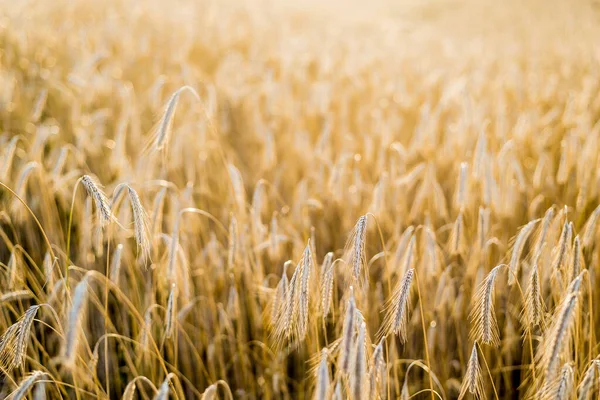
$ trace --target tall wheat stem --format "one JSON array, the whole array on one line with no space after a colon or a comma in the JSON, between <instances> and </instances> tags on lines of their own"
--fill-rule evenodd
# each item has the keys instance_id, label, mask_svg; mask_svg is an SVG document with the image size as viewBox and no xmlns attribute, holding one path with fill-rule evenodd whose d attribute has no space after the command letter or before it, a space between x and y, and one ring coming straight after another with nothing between
<instances>
[{"instance_id":1,"label":"tall wheat stem","mask_svg":"<svg viewBox=\"0 0 600 400\"><path fill-rule=\"evenodd\" d=\"M427 333L425 325L424 313L423 308L423 303L421 295L419 275L415 268L415 276L419 301L420 312L421 316L421 322L423 334L425 351L427 366L430 371L428 375L429 379L429 383L431 391L431 399L435 400L434 394L433 383L431 373L432 367L431 369L430 357L428 347Z\"/></svg>"}]
</instances>

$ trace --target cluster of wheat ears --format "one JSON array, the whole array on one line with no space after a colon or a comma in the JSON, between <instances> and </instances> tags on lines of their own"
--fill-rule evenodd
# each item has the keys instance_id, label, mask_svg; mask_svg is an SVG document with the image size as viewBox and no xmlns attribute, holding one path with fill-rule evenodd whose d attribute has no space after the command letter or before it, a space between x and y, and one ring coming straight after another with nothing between
<instances>
[{"instance_id":1,"label":"cluster of wheat ears","mask_svg":"<svg viewBox=\"0 0 600 400\"><path fill-rule=\"evenodd\" d=\"M509 32L482 32L479 38L466 40L460 23L447 30L440 10L424 9L404 20L437 16L439 24L399 24L388 18L371 24L306 12L273 3L269 7L246 1L110 1L1 2L0 27L0 398L143 399L418 399L493 398L596 399L600 389L600 349L595 328L600 326L600 221L600 55L591 37L568 35L585 29L583 21L562 25L559 34L550 34L558 25L540 22L525 44L516 39L532 20Z\"/></svg>"}]
</instances>

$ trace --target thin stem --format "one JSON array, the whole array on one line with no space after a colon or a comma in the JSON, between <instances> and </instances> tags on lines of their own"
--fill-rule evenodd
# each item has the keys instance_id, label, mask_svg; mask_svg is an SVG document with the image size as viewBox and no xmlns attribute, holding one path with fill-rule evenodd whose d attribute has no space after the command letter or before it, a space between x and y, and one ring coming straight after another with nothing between
<instances>
[{"instance_id":1,"label":"thin stem","mask_svg":"<svg viewBox=\"0 0 600 400\"><path fill-rule=\"evenodd\" d=\"M69 293L69 275L70 253L71 235L71 231L73 216L75 198L79 184L81 181L80 177L76 182L73 191L71 204L69 216L69 220L67 228L67 233L66 256L66 267L65 278L66 276L65 283L67 291Z\"/></svg>"},{"instance_id":2,"label":"thin stem","mask_svg":"<svg viewBox=\"0 0 600 400\"><path fill-rule=\"evenodd\" d=\"M419 275L415 268L415 276L417 287L417 291L419 300L419 304L421 317L421 322L424 340L425 353L426 357L427 368L431 371L431 366L429 353L428 346L427 334L425 324L423 307L423 303L421 295L419 277ZM435 400L433 385L433 381L430 373L428 374L431 393L431 399Z\"/></svg>"},{"instance_id":3,"label":"thin stem","mask_svg":"<svg viewBox=\"0 0 600 400\"><path fill-rule=\"evenodd\" d=\"M500 400L495 386L493 377L490 370L486 359L482 349L479 344L480 343L476 343L479 349L482 358L490 379L494 393L496 400Z\"/></svg>"}]
</instances>

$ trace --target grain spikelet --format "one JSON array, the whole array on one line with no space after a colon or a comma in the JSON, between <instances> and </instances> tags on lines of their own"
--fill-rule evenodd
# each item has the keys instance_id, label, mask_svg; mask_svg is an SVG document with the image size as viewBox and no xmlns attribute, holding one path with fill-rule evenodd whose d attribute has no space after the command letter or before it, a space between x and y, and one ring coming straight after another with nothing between
<instances>
[{"instance_id":1,"label":"grain spikelet","mask_svg":"<svg viewBox=\"0 0 600 400\"><path fill-rule=\"evenodd\" d=\"M321 287L320 289L321 293L321 304L323 315L323 319L327 317L330 311L332 300L334 281L334 272L333 253L331 252L326 255L322 270Z\"/></svg>"},{"instance_id":2,"label":"grain spikelet","mask_svg":"<svg viewBox=\"0 0 600 400\"><path fill-rule=\"evenodd\" d=\"M354 400L360 400L365 398L366 390L365 392L366 386L365 385L368 381L365 349L366 345L366 325L363 321L360 325L358 335L353 352L353 357L351 378L351 382L353 397Z\"/></svg>"},{"instance_id":3,"label":"grain spikelet","mask_svg":"<svg viewBox=\"0 0 600 400\"><path fill-rule=\"evenodd\" d=\"M531 269L528 286L526 290L524 308L521 316L522 322L526 329L529 329L535 326L539 326L541 324L543 315L545 312L545 307L542 295L538 266L539 253Z\"/></svg>"},{"instance_id":4,"label":"grain spikelet","mask_svg":"<svg viewBox=\"0 0 600 400\"><path fill-rule=\"evenodd\" d=\"M168 400L169 395L170 391L170 380L173 375L172 373L169 373L164 380L161 385L157 393L153 399L154 400Z\"/></svg>"},{"instance_id":5,"label":"grain spikelet","mask_svg":"<svg viewBox=\"0 0 600 400\"><path fill-rule=\"evenodd\" d=\"M86 275L83 280L79 282L75 288L74 292L72 305L68 315L68 320L65 344L63 355L65 361L65 365L69 367L74 367L77 349L79 342L81 323L85 309L88 293L88 276Z\"/></svg>"},{"instance_id":6,"label":"grain spikelet","mask_svg":"<svg viewBox=\"0 0 600 400\"><path fill-rule=\"evenodd\" d=\"M478 220L477 235L480 249L484 249L487 240L487 236L489 231L490 221L490 209L486 208L480 206L479 209Z\"/></svg>"},{"instance_id":7,"label":"grain spikelet","mask_svg":"<svg viewBox=\"0 0 600 400\"><path fill-rule=\"evenodd\" d=\"M584 249L590 248L593 244L596 232L596 226L598 219L600 215L600 204L591 214L585 224L583 230L583 237L582 244Z\"/></svg>"},{"instance_id":8,"label":"grain spikelet","mask_svg":"<svg viewBox=\"0 0 600 400\"><path fill-rule=\"evenodd\" d=\"M466 249L466 244L463 213L459 212L458 216L454 224L449 238L448 245L449 250L450 254L454 256L459 255L463 255Z\"/></svg>"},{"instance_id":9,"label":"grain spikelet","mask_svg":"<svg viewBox=\"0 0 600 400\"><path fill-rule=\"evenodd\" d=\"M118 244L113 254L110 271L110 280L114 282L118 287L120 273L121 261L123 246L122 244Z\"/></svg>"},{"instance_id":10,"label":"grain spikelet","mask_svg":"<svg viewBox=\"0 0 600 400\"><path fill-rule=\"evenodd\" d=\"M567 222L565 222L563 227L559 241L554 250L554 256L552 266L552 270L562 270L563 265L567 258L570 242L569 238L571 235L571 225Z\"/></svg>"},{"instance_id":11,"label":"grain spikelet","mask_svg":"<svg viewBox=\"0 0 600 400\"><path fill-rule=\"evenodd\" d=\"M572 366L569 364L565 364L562 368L560 374L553 380L546 383L540 394L539 398L542 400L568 400L573 393L573 387L574 375Z\"/></svg>"},{"instance_id":12,"label":"grain spikelet","mask_svg":"<svg viewBox=\"0 0 600 400\"><path fill-rule=\"evenodd\" d=\"M408 314L410 310L410 292L415 270L412 268L407 271L402 279L397 285L387 306L387 313L379 333L379 337L384 337L390 334L399 335L402 343L405 343L407 339L407 334Z\"/></svg>"},{"instance_id":13,"label":"grain spikelet","mask_svg":"<svg viewBox=\"0 0 600 400\"><path fill-rule=\"evenodd\" d=\"M10 141L6 147L3 154L4 158L2 168L0 171L0 181L6 181L11 167L13 162L14 155L17 147L17 143L21 136L15 135Z\"/></svg>"},{"instance_id":14,"label":"grain spikelet","mask_svg":"<svg viewBox=\"0 0 600 400\"><path fill-rule=\"evenodd\" d=\"M272 325L276 325L280 311L280 310L284 304L289 284L287 276L287 268L293 263L289 260L284 263L282 276L276 288L272 306L271 315L271 319Z\"/></svg>"},{"instance_id":15,"label":"grain spikelet","mask_svg":"<svg viewBox=\"0 0 600 400\"><path fill-rule=\"evenodd\" d=\"M355 328L356 316L357 312L353 293L352 292L348 301L342 330L342 337L340 345L340 356L339 367L342 372L347 373L349 372L351 361L351 352L353 339Z\"/></svg>"},{"instance_id":16,"label":"grain spikelet","mask_svg":"<svg viewBox=\"0 0 600 400\"><path fill-rule=\"evenodd\" d=\"M578 300L578 293L569 293L558 309L553 324L545 336L542 345L538 347L537 359L541 367L545 369L546 373L546 381L550 382L555 375L559 357L563 349L569 341L572 334L573 321L577 310Z\"/></svg>"},{"instance_id":17,"label":"grain spikelet","mask_svg":"<svg viewBox=\"0 0 600 400\"><path fill-rule=\"evenodd\" d=\"M495 267L487 276L481 284L476 293L473 300L473 308L470 314L469 319L473 325L470 334L471 338L496 347L499 343L499 332L494 307L494 295L495 281L499 271L506 264L502 264Z\"/></svg>"},{"instance_id":18,"label":"grain spikelet","mask_svg":"<svg viewBox=\"0 0 600 400\"><path fill-rule=\"evenodd\" d=\"M20 321L8 327L0 339L0 367L5 370L10 370L14 364L15 354L16 350L16 346L20 325Z\"/></svg>"},{"instance_id":19,"label":"grain spikelet","mask_svg":"<svg viewBox=\"0 0 600 400\"><path fill-rule=\"evenodd\" d=\"M352 276L355 282L362 283L364 279L363 277L363 273L366 263L365 247L367 226L367 216L363 214L357 221L354 227L353 231L348 240L346 246L348 250L348 264L352 270Z\"/></svg>"},{"instance_id":20,"label":"grain spikelet","mask_svg":"<svg viewBox=\"0 0 600 400\"><path fill-rule=\"evenodd\" d=\"M25 313L21 319L19 326L15 348L15 354L12 367L16 367L23 364L27 353L27 349L29 342L30 331L36 315L40 307L39 305L34 305L29 308Z\"/></svg>"},{"instance_id":21,"label":"grain spikelet","mask_svg":"<svg viewBox=\"0 0 600 400\"><path fill-rule=\"evenodd\" d=\"M46 382L39 382L35 387L33 394L33 400L46 400Z\"/></svg>"},{"instance_id":22,"label":"grain spikelet","mask_svg":"<svg viewBox=\"0 0 600 400\"><path fill-rule=\"evenodd\" d=\"M316 400L327 400L328 396L330 381L328 362L327 358L328 356L328 352L326 348L323 348L321 352L321 358L316 374L317 381L316 386L314 398Z\"/></svg>"},{"instance_id":23,"label":"grain spikelet","mask_svg":"<svg viewBox=\"0 0 600 400\"><path fill-rule=\"evenodd\" d=\"M535 245L534 244L535 252L535 256L542 251L542 249L546 242L548 232L553 221L555 212L554 207L550 207L546 212L542 220L542 223L536 236Z\"/></svg>"},{"instance_id":24,"label":"grain spikelet","mask_svg":"<svg viewBox=\"0 0 600 400\"><path fill-rule=\"evenodd\" d=\"M40 379L46 375L46 373L42 371L36 370L22 380L16 390L10 394L7 398L7 400L18 400L25 399L27 394L30 390L32 386L36 383L36 381Z\"/></svg>"},{"instance_id":25,"label":"grain spikelet","mask_svg":"<svg viewBox=\"0 0 600 400\"><path fill-rule=\"evenodd\" d=\"M202 395L202 400L211 400L216 399L217 393L217 386L216 384L212 384L206 389Z\"/></svg>"},{"instance_id":26,"label":"grain spikelet","mask_svg":"<svg viewBox=\"0 0 600 400\"><path fill-rule=\"evenodd\" d=\"M133 400L136 389L136 381L137 380L133 379L127 385L124 390L121 400Z\"/></svg>"},{"instance_id":27,"label":"grain spikelet","mask_svg":"<svg viewBox=\"0 0 600 400\"><path fill-rule=\"evenodd\" d=\"M155 141L154 142L154 147L157 151L163 149L168 142L172 125L172 121L175 110L181 93L186 90L193 94L196 99L200 102L200 98L197 92L191 86L183 86L173 93L168 101L163 115L160 121Z\"/></svg>"},{"instance_id":28,"label":"grain spikelet","mask_svg":"<svg viewBox=\"0 0 600 400\"><path fill-rule=\"evenodd\" d=\"M302 265L302 270L301 283L299 295L299 309L298 331L297 335L299 340L303 340L306 335L308 327L309 287L312 266L313 264L313 258L311 248L310 239L304 251L303 257L301 261Z\"/></svg>"},{"instance_id":29,"label":"grain spikelet","mask_svg":"<svg viewBox=\"0 0 600 400\"><path fill-rule=\"evenodd\" d=\"M144 208L136 191L127 185L128 193L132 209L134 222L134 232L136 244L141 257L142 263L146 263L150 258L150 240L149 238L150 234L148 221L148 217Z\"/></svg>"},{"instance_id":30,"label":"grain spikelet","mask_svg":"<svg viewBox=\"0 0 600 400\"><path fill-rule=\"evenodd\" d=\"M387 374L387 370L384 355L383 338L376 347L373 353L372 359L373 358L370 376L371 376L371 391L370 398L377 398L378 396L385 399L385 391Z\"/></svg>"},{"instance_id":31,"label":"grain spikelet","mask_svg":"<svg viewBox=\"0 0 600 400\"><path fill-rule=\"evenodd\" d=\"M458 399L462 399L466 394L468 392L478 398L483 398L484 393L480 365L479 365L477 349L477 342L475 342L467 365L467 370L463 379Z\"/></svg>"},{"instance_id":32,"label":"grain spikelet","mask_svg":"<svg viewBox=\"0 0 600 400\"><path fill-rule=\"evenodd\" d=\"M577 235L574 240L574 242L571 256L570 269L571 277L570 275L571 280L575 279L585 267L581 244L580 243L579 235Z\"/></svg>"},{"instance_id":33,"label":"grain spikelet","mask_svg":"<svg viewBox=\"0 0 600 400\"><path fill-rule=\"evenodd\" d=\"M512 254L510 260L509 266L508 283L510 287L515 283L519 268L520 260L526 241L533 231L535 224L539 221L535 220L527 223L524 227L520 229L519 233L516 238L513 248Z\"/></svg>"},{"instance_id":34,"label":"grain spikelet","mask_svg":"<svg viewBox=\"0 0 600 400\"><path fill-rule=\"evenodd\" d=\"M592 361L590 365L586 371L583 378L580 383L578 389L578 400L587 400L590 393L598 386L598 382L597 377L600 372L600 361L596 359Z\"/></svg>"},{"instance_id":35,"label":"grain spikelet","mask_svg":"<svg viewBox=\"0 0 600 400\"><path fill-rule=\"evenodd\" d=\"M175 297L176 287L173 282L168 298L165 320L165 338L171 338L174 330L175 324Z\"/></svg>"},{"instance_id":36,"label":"grain spikelet","mask_svg":"<svg viewBox=\"0 0 600 400\"><path fill-rule=\"evenodd\" d=\"M81 181L89 195L94 201L95 203L101 226L105 226L110 222L111 218L111 212L109 202L106 196L97 183L88 175L84 175L81 179Z\"/></svg>"},{"instance_id":37,"label":"grain spikelet","mask_svg":"<svg viewBox=\"0 0 600 400\"><path fill-rule=\"evenodd\" d=\"M29 290L15 290L17 291L13 291L6 293L2 294L0 297L0 304L11 301L22 300L34 297L34 294Z\"/></svg>"}]
</instances>

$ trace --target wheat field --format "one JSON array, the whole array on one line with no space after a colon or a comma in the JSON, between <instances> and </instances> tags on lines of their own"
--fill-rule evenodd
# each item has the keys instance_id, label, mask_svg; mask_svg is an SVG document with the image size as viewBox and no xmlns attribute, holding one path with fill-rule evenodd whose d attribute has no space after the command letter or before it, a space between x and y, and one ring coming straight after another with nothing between
<instances>
[{"instance_id":1,"label":"wheat field","mask_svg":"<svg viewBox=\"0 0 600 400\"><path fill-rule=\"evenodd\" d=\"M16 399L445 399L597 399L600 392L600 273L600 19L599 4L588 1L403 1L147 0L0 1L0 398Z\"/></svg>"}]
</instances>

